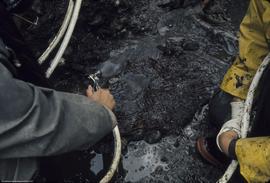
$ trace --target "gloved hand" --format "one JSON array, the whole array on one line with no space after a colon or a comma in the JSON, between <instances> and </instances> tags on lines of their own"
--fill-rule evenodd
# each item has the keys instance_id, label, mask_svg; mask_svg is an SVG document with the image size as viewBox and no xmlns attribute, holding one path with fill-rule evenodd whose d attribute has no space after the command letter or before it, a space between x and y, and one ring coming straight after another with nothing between
<instances>
[{"instance_id":1,"label":"gloved hand","mask_svg":"<svg viewBox=\"0 0 270 183\"><path fill-rule=\"evenodd\" d=\"M231 102L231 120L230 120L225 123L224 124L221 129L217 136L216 141L217 145L222 153L223 152L224 152L221 147L222 146L220 138L221 135L226 132L233 131L234 133L232 134L237 134L238 138L240 138L241 134L241 122L244 111L244 105L245 103L242 99L241 101L233 102ZM233 136L235 135L231 135ZM229 145L229 142L228 143Z\"/></svg>"}]
</instances>

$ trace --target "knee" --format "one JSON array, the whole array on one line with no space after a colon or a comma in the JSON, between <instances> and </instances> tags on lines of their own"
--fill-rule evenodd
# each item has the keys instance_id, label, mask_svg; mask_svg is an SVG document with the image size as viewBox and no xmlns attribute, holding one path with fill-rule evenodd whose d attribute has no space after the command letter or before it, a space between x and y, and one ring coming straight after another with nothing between
<instances>
[{"instance_id":1,"label":"knee","mask_svg":"<svg viewBox=\"0 0 270 183\"><path fill-rule=\"evenodd\" d=\"M211 123L218 128L222 126L224 122L230 120L231 112L230 102L232 101L233 96L221 90L217 92L211 100L209 104L209 117L210 123Z\"/></svg>"}]
</instances>

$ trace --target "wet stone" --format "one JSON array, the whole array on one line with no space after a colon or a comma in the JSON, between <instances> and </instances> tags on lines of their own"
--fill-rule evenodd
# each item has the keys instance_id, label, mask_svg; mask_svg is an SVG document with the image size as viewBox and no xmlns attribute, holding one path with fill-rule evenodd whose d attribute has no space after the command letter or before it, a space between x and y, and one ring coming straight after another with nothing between
<instances>
[{"instance_id":1,"label":"wet stone","mask_svg":"<svg viewBox=\"0 0 270 183\"><path fill-rule=\"evenodd\" d=\"M104 19L101 15L97 15L97 17L96 15L92 21L88 23L90 26L97 26L102 25L103 21L104 23Z\"/></svg>"},{"instance_id":2,"label":"wet stone","mask_svg":"<svg viewBox=\"0 0 270 183\"><path fill-rule=\"evenodd\" d=\"M146 134L146 136L145 141L150 144L153 144L159 142L162 137L162 136L161 132L157 130L158 131L153 131L151 132Z\"/></svg>"},{"instance_id":3,"label":"wet stone","mask_svg":"<svg viewBox=\"0 0 270 183\"><path fill-rule=\"evenodd\" d=\"M158 0L157 2L158 6L165 6L169 4L169 2L170 4L172 0Z\"/></svg>"},{"instance_id":4,"label":"wet stone","mask_svg":"<svg viewBox=\"0 0 270 183\"><path fill-rule=\"evenodd\" d=\"M161 161L166 163L167 162L169 161L167 157L163 156L162 158L161 156Z\"/></svg>"},{"instance_id":5,"label":"wet stone","mask_svg":"<svg viewBox=\"0 0 270 183\"><path fill-rule=\"evenodd\" d=\"M157 3L159 7L164 8L174 9L178 8L182 6L185 0L158 0L158 3Z\"/></svg>"},{"instance_id":6,"label":"wet stone","mask_svg":"<svg viewBox=\"0 0 270 183\"><path fill-rule=\"evenodd\" d=\"M180 146L179 140L177 139L174 144L174 148L175 146L176 148Z\"/></svg>"},{"instance_id":7,"label":"wet stone","mask_svg":"<svg viewBox=\"0 0 270 183\"><path fill-rule=\"evenodd\" d=\"M183 49L187 51L194 51L198 50L200 46L198 45L200 44L194 41L185 41L183 44Z\"/></svg>"},{"instance_id":8,"label":"wet stone","mask_svg":"<svg viewBox=\"0 0 270 183\"><path fill-rule=\"evenodd\" d=\"M194 6L198 4L199 3L201 3L201 0L185 0L183 4L183 7Z\"/></svg>"}]
</instances>

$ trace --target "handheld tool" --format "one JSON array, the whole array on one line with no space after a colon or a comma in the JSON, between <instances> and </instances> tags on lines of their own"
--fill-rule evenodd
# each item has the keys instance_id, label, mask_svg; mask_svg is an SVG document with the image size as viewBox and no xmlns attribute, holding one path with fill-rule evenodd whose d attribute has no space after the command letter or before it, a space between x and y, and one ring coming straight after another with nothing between
<instances>
[{"instance_id":1,"label":"handheld tool","mask_svg":"<svg viewBox=\"0 0 270 183\"><path fill-rule=\"evenodd\" d=\"M89 84L93 87L94 91L96 91L100 88L99 83L101 76L102 76L101 71L97 71L96 73L92 74L91 73L88 77L90 83Z\"/></svg>"}]
</instances>

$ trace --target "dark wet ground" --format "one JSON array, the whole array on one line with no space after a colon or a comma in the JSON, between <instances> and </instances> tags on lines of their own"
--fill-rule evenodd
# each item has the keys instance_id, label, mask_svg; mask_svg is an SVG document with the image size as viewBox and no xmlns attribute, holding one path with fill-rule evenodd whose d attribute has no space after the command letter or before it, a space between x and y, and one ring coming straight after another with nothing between
<instances>
[{"instance_id":1,"label":"dark wet ground","mask_svg":"<svg viewBox=\"0 0 270 183\"><path fill-rule=\"evenodd\" d=\"M117 101L116 112L125 147L123 153L123 171L119 175L115 182L214 182L224 171L211 166L202 161L194 148L195 139L202 135L214 133L207 120L208 102L213 94L217 90L221 79L237 51L237 41L236 32L246 9L247 2L243 0L239 1L226 0L213 1L203 10L197 1L186 1L183 8L179 5L172 8L160 8L160 5L166 4L167 0L140 0L136 1L122 0L116 1L90 0L84 2L78 24L69 47L65 55L65 64L58 69L52 79L56 89L78 93L83 93L88 83L87 75L100 68L109 80L109 86ZM49 39L57 30L67 4L63 2L50 0L42 3L43 7L41 10L43 15L40 20L40 25L28 29L25 34L38 56L45 48Z\"/></svg>"}]
</instances>

